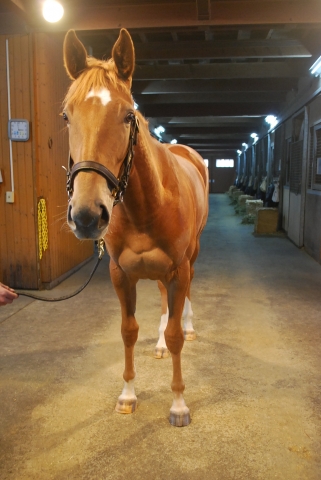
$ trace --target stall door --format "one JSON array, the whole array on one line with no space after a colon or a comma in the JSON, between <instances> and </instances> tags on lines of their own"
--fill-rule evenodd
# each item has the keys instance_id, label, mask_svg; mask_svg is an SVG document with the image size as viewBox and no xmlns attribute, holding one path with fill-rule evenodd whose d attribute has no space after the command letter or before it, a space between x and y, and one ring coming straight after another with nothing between
<instances>
[{"instance_id":1,"label":"stall door","mask_svg":"<svg viewBox=\"0 0 321 480\"><path fill-rule=\"evenodd\" d=\"M303 140L291 143L290 172L290 181L289 204L288 227L288 237L299 247L303 246L303 232L302 197L302 175L303 153Z\"/></svg>"}]
</instances>

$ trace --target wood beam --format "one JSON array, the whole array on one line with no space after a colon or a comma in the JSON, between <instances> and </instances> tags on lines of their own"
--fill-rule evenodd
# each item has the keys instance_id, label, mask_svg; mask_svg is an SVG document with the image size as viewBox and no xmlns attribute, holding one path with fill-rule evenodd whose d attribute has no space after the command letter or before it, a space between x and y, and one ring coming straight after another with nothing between
<instances>
[{"instance_id":1,"label":"wood beam","mask_svg":"<svg viewBox=\"0 0 321 480\"><path fill-rule=\"evenodd\" d=\"M237 59L256 58L306 58L312 56L310 52L305 48L299 40L286 39L284 40L265 40L215 41L199 41L165 42L153 42L138 44L135 47L136 58L138 61L155 60L184 59L204 59L202 58L214 59L239 58Z\"/></svg>"},{"instance_id":2,"label":"wood beam","mask_svg":"<svg viewBox=\"0 0 321 480\"><path fill-rule=\"evenodd\" d=\"M285 78L294 77L298 78L302 76L302 72L306 71L306 75L308 75L310 65L303 60L289 60L285 62L239 63L219 63L202 65L198 64L166 65L143 65L145 66L137 65L134 74L134 80L177 79L216 79L223 78L227 79L236 78Z\"/></svg>"},{"instance_id":3,"label":"wood beam","mask_svg":"<svg viewBox=\"0 0 321 480\"><path fill-rule=\"evenodd\" d=\"M166 134L177 135L181 138L186 137L189 135L197 135L201 134L218 135L235 134L245 135L253 133L253 126L233 126L233 125L222 127L213 126L209 127L200 127L187 125L187 124L171 126L171 124L166 124Z\"/></svg>"},{"instance_id":4,"label":"wood beam","mask_svg":"<svg viewBox=\"0 0 321 480\"><path fill-rule=\"evenodd\" d=\"M224 103L229 102L242 103L249 102L247 103L276 102L280 103L285 102L286 92L253 92L249 91L240 93L241 92L216 92L212 90L212 92L205 93L188 93L166 94L159 94L149 95L135 94L133 90L133 95L136 102L139 105L143 103L151 105L152 104L181 103Z\"/></svg>"},{"instance_id":5,"label":"wood beam","mask_svg":"<svg viewBox=\"0 0 321 480\"><path fill-rule=\"evenodd\" d=\"M134 95L141 94L147 95L158 94L194 93L231 92L287 92L297 88L297 79L293 78L271 78L249 79L245 78L219 79L183 80L185 79L173 80L141 80L134 78L132 89Z\"/></svg>"},{"instance_id":6,"label":"wood beam","mask_svg":"<svg viewBox=\"0 0 321 480\"><path fill-rule=\"evenodd\" d=\"M177 3L129 5L93 6L85 8L75 2L70 2L70 7L75 6L69 27L79 30L110 29L129 28L170 27L215 25L220 26L225 25L238 26L251 25L302 24L321 24L321 2L317 0L259 0L235 0L227 1L222 0L211 2L211 18L207 20L198 20L196 2Z\"/></svg>"},{"instance_id":7,"label":"wood beam","mask_svg":"<svg viewBox=\"0 0 321 480\"><path fill-rule=\"evenodd\" d=\"M280 111L280 103L251 103L253 104L245 103L233 103L211 104L207 103L203 104L171 103L173 104L155 104L151 105L147 104L139 106L139 110L147 117L169 117L178 116L182 117L197 116L249 116L247 115L265 116L272 114L277 116Z\"/></svg>"},{"instance_id":8,"label":"wood beam","mask_svg":"<svg viewBox=\"0 0 321 480\"><path fill-rule=\"evenodd\" d=\"M197 14L197 18L199 21L210 20L211 16L211 1L209 0L196 0Z\"/></svg>"}]
</instances>

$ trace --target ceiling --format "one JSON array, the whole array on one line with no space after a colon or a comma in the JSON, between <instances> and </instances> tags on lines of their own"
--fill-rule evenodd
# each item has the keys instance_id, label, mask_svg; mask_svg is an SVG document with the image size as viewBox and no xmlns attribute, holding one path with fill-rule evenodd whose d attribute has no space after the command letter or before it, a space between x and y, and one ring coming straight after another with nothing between
<instances>
[{"instance_id":1,"label":"ceiling","mask_svg":"<svg viewBox=\"0 0 321 480\"><path fill-rule=\"evenodd\" d=\"M298 93L298 84L309 77L309 68L321 52L321 0L224 0L211 2L207 0L178 0L174 2L163 0L60 0L65 9L64 19L58 24L49 24L42 19L39 0L2 0L0 8L0 33L8 34L26 31L51 31L60 36L70 28L74 28L89 51L97 58L108 58L121 27L127 28L132 36L136 51L136 66L133 84L133 96L141 111L149 120L152 128L161 125L165 128L164 141L175 139L180 143L188 144L205 156L212 154L228 157L235 154L243 142L249 143L251 132L263 133L266 115L280 115L291 98Z\"/></svg>"}]
</instances>

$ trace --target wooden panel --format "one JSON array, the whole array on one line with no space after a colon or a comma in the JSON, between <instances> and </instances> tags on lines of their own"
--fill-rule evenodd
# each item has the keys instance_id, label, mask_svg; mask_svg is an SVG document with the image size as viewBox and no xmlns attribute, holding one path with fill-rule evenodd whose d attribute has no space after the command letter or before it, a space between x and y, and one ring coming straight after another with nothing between
<instances>
[{"instance_id":1,"label":"wooden panel","mask_svg":"<svg viewBox=\"0 0 321 480\"><path fill-rule=\"evenodd\" d=\"M14 191L15 199L13 204L5 203L5 192L12 190L11 179L9 149L9 143L7 131L8 119L7 89L6 66L6 36L0 36L0 123L1 149L0 166L4 181L0 187L0 239L1 277L2 281L16 288L38 288L35 217L33 179L32 138L27 142L12 142ZM7 37L9 42L10 85L11 93L11 117L31 120L30 75L30 58L29 35Z\"/></svg>"},{"instance_id":2,"label":"wooden panel","mask_svg":"<svg viewBox=\"0 0 321 480\"><path fill-rule=\"evenodd\" d=\"M93 242L80 242L72 233L66 223L67 198L66 189L66 175L61 165L66 165L69 148L68 143L68 133L61 116L62 102L68 86L68 79L63 67L62 42L49 35L40 33L34 36L34 53L35 57L34 70L35 104L36 147L37 183L37 198L42 197L46 200L47 210L49 241L49 247L40 261L42 282L50 284L93 254ZM49 148L48 142L51 138L53 148Z\"/></svg>"}]
</instances>

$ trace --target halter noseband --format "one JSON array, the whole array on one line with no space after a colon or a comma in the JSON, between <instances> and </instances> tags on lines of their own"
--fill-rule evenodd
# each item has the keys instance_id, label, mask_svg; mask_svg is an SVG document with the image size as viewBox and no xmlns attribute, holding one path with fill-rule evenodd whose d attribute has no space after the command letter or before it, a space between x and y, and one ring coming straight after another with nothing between
<instances>
[{"instance_id":1,"label":"halter noseband","mask_svg":"<svg viewBox=\"0 0 321 480\"><path fill-rule=\"evenodd\" d=\"M134 152L133 148L137 141L137 135L139 131L139 120L133 113L130 120L130 131L129 142L127 152L123 162L121 170L118 178L117 179L110 170L98 162L92 161L82 161L74 164L71 169L72 159L69 154L68 165L66 170L67 174L67 183L66 187L68 195L70 201L72 197L74 180L76 175L81 171L94 171L103 176L106 180L109 188L114 198L114 206L123 201L123 197L127 188L130 173L132 165L132 160L134 156Z\"/></svg>"}]
</instances>

